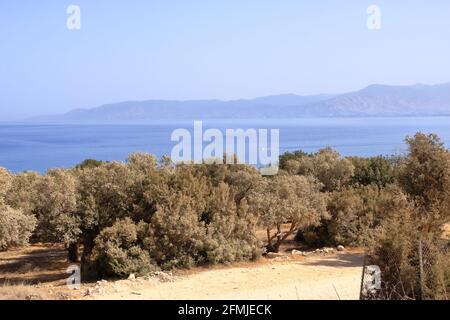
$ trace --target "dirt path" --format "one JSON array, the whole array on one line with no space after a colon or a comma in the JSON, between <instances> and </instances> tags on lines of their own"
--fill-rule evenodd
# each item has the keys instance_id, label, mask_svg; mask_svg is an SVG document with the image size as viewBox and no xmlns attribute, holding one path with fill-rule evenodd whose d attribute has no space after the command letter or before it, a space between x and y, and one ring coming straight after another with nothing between
<instances>
[{"instance_id":1,"label":"dirt path","mask_svg":"<svg viewBox=\"0 0 450 320\"><path fill-rule=\"evenodd\" d=\"M201 271L193 274L177 277L173 282L161 282L156 280L136 281L129 280L108 284L100 294L95 294L90 298L99 299L132 299L136 300L167 299L222 299L226 300L247 299L283 299L287 300L308 299L359 299L359 294L363 257L362 253L341 253L329 256L318 256L303 258L290 258L285 261L270 261L242 267L234 267Z\"/></svg>"}]
</instances>

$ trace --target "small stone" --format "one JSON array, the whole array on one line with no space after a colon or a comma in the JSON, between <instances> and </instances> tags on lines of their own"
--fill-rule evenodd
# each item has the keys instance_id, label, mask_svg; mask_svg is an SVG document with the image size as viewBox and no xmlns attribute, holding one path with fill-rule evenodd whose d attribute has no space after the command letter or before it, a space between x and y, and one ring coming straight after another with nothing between
<instances>
[{"instance_id":1,"label":"small stone","mask_svg":"<svg viewBox=\"0 0 450 320\"><path fill-rule=\"evenodd\" d=\"M337 247L337 251L341 251L339 252L345 251L345 247L341 245L338 245Z\"/></svg>"},{"instance_id":2,"label":"small stone","mask_svg":"<svg viewBox=\"0 0 450 320\"><path fill-rule=\"evenodd\" d=\"M129 275L128 280L135 280L136 278L135 273L134 275L133 273Z\"/></svg>"},{"instance_id":3,"label":"small stone","mask_svg":"<svg viewBox=\"0 0 450 320\"><path fill-rule=\"evenodd\" d=\"M63 300L69 300L70 298L70 296L66 293L60 292L57 294L58 298L58 299Z\"/></svg>"},{"instance_id":4,"label":"small stone","mask_svg":"<svg viewBox=\"0 0 450 320\"><path fill-rule=\"evenodd\" d=\"M28 300L42 300L42 298L37 294L30 294L26 296L25 299Z\"/></svg>"},{"instance_id":5,"label":"small stone","mask_svg":"<svg viewBox=\"0 0 450 320\"><path fill-rule=\"evenodd\" d=\"M85 293L85 297L86 296L97 294L101 294L103 291L101 287L97 284L96 283L95 287L91 288L88 288Z\"/></svg>"},{"instance_id":6,"label":"small stone","mask_svg":"<svg viewBox=\"0 0 450 320\"><path fill-rule=\"evenodd\" d=\"M295 249L293 250L292 250L291 254L294 255L303 255L303 252Z\"/></svg>"}]
</instances>

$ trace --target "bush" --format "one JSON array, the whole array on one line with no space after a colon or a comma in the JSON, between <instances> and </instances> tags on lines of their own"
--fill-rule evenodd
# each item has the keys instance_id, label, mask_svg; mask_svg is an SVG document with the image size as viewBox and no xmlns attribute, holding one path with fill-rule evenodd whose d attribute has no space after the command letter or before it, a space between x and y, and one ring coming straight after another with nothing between
<instances>
[{"instance_id":1,"label":"bush","mask_svg":"<svg viewBox=\"0 0 450 320\"><path fill-rule=\"evenodd\" d=\"M318 226L323 218L329 217L326 211L327 195L319 191L322 186L322 184L312 177L298 176L292 176L281 173L272 178L266 180L261 190L253 199L253 204L259 215L261 225L266 229L267 235L267 250L273 252L278 252L281 245L290 236L300 230L303 231L307 230L313 226ZM282 229L284 224L290 224L286 231Z\"/></svg>"},{"instance_id":2,"label":"bush","mask_svg":"<svg viewBox=\"0 0 450 320\"><path fill-rule=\"evenodd\" d=\"M13 175L8 171L5 169L1 167L0 168L0 199L1 199L5 196L11 185L13 179Z\"/></svg>"},{"instance_id":3,"label":"bush","mask_svg":"<svg viewBox=\"0 0 450 320\"><path fill-rule=\"evenodd\" d=\"M283 156L283 168L291 174L295 174L307 176L312 176L319 180L323 185L322 191L329 191L327 192L338 190L350 183L354 171L354 167L350 160L344 158L336 151L330 148L325 148L314 154L310 155L306 155L302 153L296 154L288 154Z\"/></svg>"},{"instance_id":4,"label":"bush","mask_svg":"<svg viewBox=\"0 0 450 320\"><path fill-rule=\"evenodd\" d=\"M416 298L420 296L420 281L418 269L418 235L417 228L412 217L413 208L404 196L399 195L396 202L391 206L385 208L390 211L390 216L383 221L380 231L376 236L369 250L371 259L370 263L379 266L382 273L382 298L387 299L393 299Z\"/></svg>"},{"instance_id":5,"label":"bush","mask_svg":"<svg viewBox=\"0 0 450 320\"><path fill-rule=\"evenodd\" d=\"M118 221L111 227L103 229L99 236L95 239L95 245L93 251L93 260L100 276L118 276L122 277L127 276L133 273L138 274L144 274L155 270L156 268L147 251L142 250L138 237L138 227L131 219L127 218L126 219Z\"/></svg>"},{"instance_id":6,"label":"bush","mask_svg":"<svg viewBox=\"0 0 450 320\"><path fill-rule=\"evenodd\" d=\"M19 210L17 210L3 204L0 199L0 251L6 250L12 247L27 245L29 240L36 225L36 220L33 216L29 216L24 214Z\"/></svg>"},{"instance_id":7,"label":"bush","mask_svg":"<svg viewBox=\"0 0 450 320\"><path fill-rule=\"evenodd\" d=\"M440 253L437 257L436 262L432 269L432 275L429 287L433 289L428 291L429 298L436 300L450 300L450 250L445 253Z\"/></svg>"},{"instance_id":8,"label":"bush","mask_svg":"<svg viewBox=\"0 0 450 320\"><path fill-rule=\"evenodd\" d=\"M254 260L262 254L261 246L256 237L257 216L250 209L246 199L242 199L240 193L232 190L227 184L222 184L215 190L214 203L210 210L209 222L206 226L207 230L207 238L205 242L206 262L211 263L229 263L239 261L243 261Z\"/></svg>"},{"instance_id":9,"label":"bush","mask_svg":"<svg viewBox=\"0 0 450 320\"><path fill-rule=\"evenodd\" d=\"M357 186L360 185L364 186L371 185L376 185L381 188L385 186L394 182L394 178L393 169L391 164L389 160L383 157L379 156L378 157L364 158L351 158L352 162L355 168L354 174L352 178L352 183Z\"/></svg>"},{"instance_id":10,"label":"bush","mask_svg":"<svg viewBox=\"0 0 450 320\"><path fill-rule=\"evenodd\" d=\"M196 211L190 203L189 197L181 195L170 200L166 204L158 206L158 210L153 216L150 223L146 229L143 241L145 250L149 252L152 258L161 266L165 269L169 269L173 267L191 267L197 264L206 262L206 255L204 247L204 243L206 236L206 229L205 224L201 219L202 212Z\"/></svg>"},{"instance_id":11,"label":"bush","mask_svg":"<svg viewBox=\"0 0 450 320\"><path fill-rule=\"evenodd\" d=\"M360 187L350 187L340 191L333 192L328 202L327 209L330 214L329 219L323 220L320 226L309 229L304 232L299 232L296 237L296 241L301 241L310 246L336 245L357 246L370 246L374 240L383 220L393 212L386 208L399 196L406 197L398 187L394 185L387 186L386 188L380 188L375 185Z\"/></svg>"},{"instance_id":12,"label":"bush","mask_svg":"<svg viewBox=\"0 0 450 320\"><path fill-rule=\"evenodd\" d=\"M105 162L93 159L87 159L75 166L76 169L90 169L102 166Z\"/></svg>"}]
</instances>

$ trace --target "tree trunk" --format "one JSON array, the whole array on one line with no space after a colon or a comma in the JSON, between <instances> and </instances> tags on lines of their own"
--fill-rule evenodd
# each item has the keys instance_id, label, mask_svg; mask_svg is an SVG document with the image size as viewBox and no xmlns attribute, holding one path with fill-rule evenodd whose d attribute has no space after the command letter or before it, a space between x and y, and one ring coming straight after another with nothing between
<instances>
[{"instance_id":1,"label":"tree trunk","mask_svg":"<svg viewBox=\"0 0 450 320\"><path fill-rule=\"evenodd\" d=\"M268 243L266 247L267 252L278 252L276 248L275 247L272 242L276 237L275 235L273 236L271 236L269 227L266 231L267 233L267 239Z\"/></svg>"},{"instance_id":2,"label":"tree trunk","mask_svg":"<svg viewBox=\"0 0 450 320\"><path fill-rule=\"evenodd\" d=\"M274 236L270 236L270 229L267 229L267 232L268 244L266 248L268 252L273 252L278 253L281 245L286 239L296 231L295 226L296 228L296 223L292 223L290 229L283 235L282 236L281 230L281 226L279 225L278 224L277 229L278 233ZM276 240L274 244L273 240Z\"/></svg>"},{"instance_id":3,"label":"tree trunk","mask_svg":"<svg viewBox=\"0 0 450 320\"><path fill-rule=\"evenodd\" d=\"M73 243L71 243L68 247L68 261L71 262L79 262L79 243L77 242Z\"/></svg>"},{"instance_id":4,"label":"tree trunk","mask_svg":"<svg viewBox=\"0 0 450 320\"><path fill-rule=\"evenodd\" d=\"M84 279L93 279L97 277L97 271L94 265L92 264L91 257L94 246L94 241L97 234L95 231L86 231L82 233L84 234L83 242L83 253L81 257L81 273Z\"/></svg>"}]
</instances>

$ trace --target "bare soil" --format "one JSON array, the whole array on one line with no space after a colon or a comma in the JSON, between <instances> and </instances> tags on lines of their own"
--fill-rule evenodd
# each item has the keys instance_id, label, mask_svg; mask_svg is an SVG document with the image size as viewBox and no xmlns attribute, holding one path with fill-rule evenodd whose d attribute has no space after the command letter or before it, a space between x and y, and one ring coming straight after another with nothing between
<instances>
[{"instance_id":1,"label":"bare soil","mask_svg":"<svg viewBox=\"0 0 450 320\"><path fill-rule=\"evenodd\" d=\"M0 299L143 299L223 299L227 300L238 299L358 299L362 269L363 255L362 250L351 250L328 255L293 256L287 253L289 248L285 248L285 256L274 259L262 258L255 262L243 263L226 266L212 266L176 271L168 277L148 277L131 280L107 281L96 283L86 283L78 290L69 290L66 286L66 270L69 265L64 249L60 246L38 244L25 248L0 253Z\"/></svg>"},{"instance_id":2,"label":"bare soil","mask_svg":"<svg viewBox=\"0 0 450 320\"><path fill-rule=\"evenodd\" d=\"M66 252L63 247L59 245L41 244L34 244L34 245L22 248L12 249L5 252L0 252L0 299L17 299L21 300L28 299L32 300L49 299L69 299L74 293L66 287L66 279L69 275L65 273L69 265L66 259Z\"/></svg>"},{"instance_id":3,"label":"bare soil","mask_svg":"<svg viewBox=\"0 0 450 320\"><path fill-rule=\"evenodd\" d=\"M129 280L105 286L101 294L93 295L93 299L132 299L136 300L179 299L185 300L196 299L206 300L211 299L236 300L256 299L265 300L272 300L335 299L359 299L360 282L362 270L363 256L362 252L349 252L323 256L318 256L302 258L290 257L277 261L263 259L261 262L242 266L200 271L184 276L177 276L170 282Z\"/></svg>"}]
</instances>

